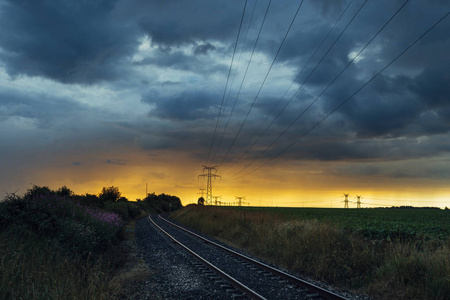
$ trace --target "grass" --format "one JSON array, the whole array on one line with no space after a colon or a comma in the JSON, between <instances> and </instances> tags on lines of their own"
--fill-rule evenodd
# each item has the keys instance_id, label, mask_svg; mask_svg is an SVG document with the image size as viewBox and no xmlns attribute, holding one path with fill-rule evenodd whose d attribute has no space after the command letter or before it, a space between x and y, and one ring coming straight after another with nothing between
<instances>
[{"instance_id":1,"label":"grass","mask_svg":"<svg viewBox=\"0 0 450 300\"><path fill-rule=\"evenodd\" d=\"M274 209L203 207L192 205L171 214L175 220L215 237L295 273L309 276L346 289L369 294L377 299L449 299L450 291L450 238L445 233L449 225L443 221L450 216L449 211L436 211L433 219L433 212L427 210L427 217L421 217L417 222L435 224L428 227L415 226L413 233L408 226L408 222L412 224L415 220L402 210L387 210L383 211L375 209L355 210ZM436 226L444 228L443 233L435 230ZM400 215L398 223L394 222L395 214ZM365 228L362 221L370 219ZM409 211L412 216L416 215L418 211ZM352 213L364 215L356 218Z\"/></svg>"},{"instance_id":2,"label":"grass","mask_svg":"<svg viewBox=\"0 0 450 300\"><path fill-rule=\"evenodd\" d=\"M101 257L94 259L68 256L54 250L54 245L49 241L31 237L23 239L15 239L9 234L1 233L0 238L0 255L1 259L0 266L0 299L108 299L108 295L115 287L109 285L107 269Z\"/></svg>"}]
</instances>

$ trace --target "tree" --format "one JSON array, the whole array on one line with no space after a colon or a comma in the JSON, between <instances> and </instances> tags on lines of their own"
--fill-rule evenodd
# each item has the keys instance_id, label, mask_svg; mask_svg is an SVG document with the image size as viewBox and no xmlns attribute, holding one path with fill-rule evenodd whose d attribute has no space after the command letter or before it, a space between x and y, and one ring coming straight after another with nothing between
<instances>
[{"instance_id":1,"label":"tree","mask_svg":"<svg viewBox=\"0 0 450 300\"><path fill-rule=\"evenodd\" d=\"M47 196L55 195L55 192L48 187L46 186L41 187L41 186L34 185L30 190L29 188L27 192L24 196L24 199L32 199L36 197L40 197Z\"/></svg>"},{"instance_id":2,"label":"tree","mask_svg":"<svg viewBox=\"0 0 450 300\"><path fill-rule=\"evenodd\" d=\"M66 197L70 197L75 195L73 191L71 191L68 187L64 186L60 187L56 192L56 194L59 196Z\"/></svg>"},{"instance_id":3,"label":"tree","mask_svg":"<svg viewBox=\"0 0 450 300\"><path fill-rule=\"evenodd\" d=\"M103 188L99 195L100 200L105 201L114 202L118 201L121 197L121 194L118 187L111 186L106 188L104 186Z\"/></svg>"},{"instance_id":4,"label":"tree","mask_svg":"<svg viewBox=\"0 0 450 300\"><path fill-rule=\"evenodd\" d=\"M170 195L163 194L157 195L155 193L151 193L143 200L144 202L149 204L152 208L158 212L170 212L178 209L182 207L181 201L178 197Z\"/></svg>"},{"instance_id":5,"label":"tree","mask_svg":"<svg viewBox=\"0 0 450 300\"><path fill-rule=\"evenodd\" d=\"M198 205L204 205L205 201L203 197L199 197L201 198L198 198Z\"/></svg>"}]
</instances>

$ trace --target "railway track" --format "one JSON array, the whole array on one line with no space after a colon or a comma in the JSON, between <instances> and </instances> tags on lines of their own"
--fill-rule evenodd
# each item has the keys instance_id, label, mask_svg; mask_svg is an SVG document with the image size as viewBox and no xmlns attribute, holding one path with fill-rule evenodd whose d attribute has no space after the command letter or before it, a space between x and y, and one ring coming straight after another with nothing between
<instances>
[{"instance_id":1,"label":"railway track","mask_svg":"<svg viewBox=\"0 0 450 300\"><path fill-rule=\"evenodd\" d=\"M169 239L188 252L197 260L201 272L209 272L214 279L213 281L227 292L230 293L230 299L323 299L343 300L347 298L311 283L245 255L193 232L162 217L153 215L148 217L148 220Z\"/></svg>"}]
</instances>

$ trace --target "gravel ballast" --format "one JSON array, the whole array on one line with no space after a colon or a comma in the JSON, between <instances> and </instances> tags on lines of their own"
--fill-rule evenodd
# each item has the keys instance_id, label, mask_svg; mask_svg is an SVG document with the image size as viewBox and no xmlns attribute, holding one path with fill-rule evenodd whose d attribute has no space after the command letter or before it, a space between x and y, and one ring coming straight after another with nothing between
<instances>
[{"instance_id":1,"label":"gravel ballast","mask_svg":"<svg viewBox=\"0 0 450 300\"><path fill-rule=\"evenodd\" d=\"M152 271L152 274L145 280L146 288L146 299L233 299L219 285L215 286L212 278L207 274L202 272L201 267L186 253L169 241L157 231L150 223L147 218L142 218L136 222L135 233L138 252Z\"/></svg>"}]
</instances>

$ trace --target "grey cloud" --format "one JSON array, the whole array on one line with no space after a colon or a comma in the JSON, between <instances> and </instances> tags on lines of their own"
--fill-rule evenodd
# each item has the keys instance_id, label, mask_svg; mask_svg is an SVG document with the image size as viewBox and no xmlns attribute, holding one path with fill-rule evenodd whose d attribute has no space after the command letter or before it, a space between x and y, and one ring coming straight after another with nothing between
<instances>
[{"instance_id":1,"label":"grey cloud","mask_svg":"<svg viewBox=\"0 0 450 300\"><path fill-rule=\"evenodd\" d=\"M21 117L35 120L37 125L43 128L49 128L54 127L56 121L63 119L70 113L72 115L84 110L84 108L73 100L54 97L43 93L34 94L7 92L9 91L0 91L0 116L6 118L17 117Z\"/></svg>"},{"instance_id":2,"label":"grey cloud","mask_svg":"<svg viewBox=\"0 0 450 300\"><path fill-rule=\"evenodd\" d=\"M64 82L94 83L103 80L110 80L118 78L121 74L120 65L125 57L131 53L137 44L137 31L129 28L112 17L112 11L117 1L75 1L53 2L31 1L5 1L2 7L0 21L0 47L4 50L0 53L0 57L4 62L8 73L14 76L25 74L32 76L41 76Z\"/></svg>"},{"instance_id":3,"label":"grey cloud","mask_svg":"<svg viewBox=\"0 0 450 300\"><path fill-rule=\"evenodd\" d=\"M210 61L203 61L194 50L194 55L188 55L180 51L172 49L164 49L158 48L159 55L156 57L146 57L139 61L133 63L133 65L143 66L152 65L164 68L168 68L187 71L204 76L208 74L220 72L222 73L227 71L227 66L219 64L214 63Z\"/></svg>"},{"instance_id":4,"label":"grey cloud","mask_svg":"<svg viewBox=\"0 0 450 300\"><path fill-rule=\"evenodd\" d=\"M218 1L198 0L196 1L137 1L138 5L145 11L145 15L142 15L139 21L140 28L150 36L155 43L171 46L205 40L221 40L233 37L236 33L239 20L243 5L236 5L236 3L225 1ZM130 14L137 12L130 10Z\"/></svg>"},{"instance_id":5,"label":"grey cloud","mask_svg":"<svg viewBox=\"0 0 450 300\"><path fill-rule=\"evenodd\" d=\"M212 44L208 43L200 45L199 45L195 47L194 54L197 55L206 55L209 54L207 53L216 49Z\"/></svg>"},{"instance_id":6,"label":"grey cloud","mask_svg":"<svg viewBox=\"0 0 450 300\"><path fill-rule=\"evenodd\" d=\"M56 129L52 122L67 114L68 124L78 139L93 140L99 136L107 143L118 143L122 139L136 143L146 150L163 149L208 149L220 104L243 5L228 1L83 1L47 2L3 0L0 22L0 60L10 75L42 76L66 83L99 84L101 88L104 81L126 78L126 85L115 81L110 92L121 93L123 89L136 90L135 95L142 95L142 102L148 104L150 112L145 120L140 119L98 124L95 120L102 112L92 112L69 99L53 99L50 91L46 95L0 92L0 119L15 116L39 120L40 127ZM381 75L287 153L291 158L324 160L355 159L398 159L402 157L420 157L448 152L448 142L437 139L449 131L450 122L449 93L449 22L445 21ZM270 157L311 128L363 84L369 78L430 26L449 6L448 1L411 2L361 56L361 61L352 65L265 156ZM349 61L348 53L361 48L404 1L385 1L381 3L369 2L280 117L258 144L254 157L277 137L322 91ZM323 1L306 1L277 59L277 66L284 65L299 72L349 1ZM253 62L272 60L298 2L273 1ZM251 142L260 123L267 117L278 98L273 90L264 88L232 152L237 154ZM224 136L223 147L230 145L249 108L254 94L246 89L251 85L257 87L265 74L258 78L247 78L227 132ZM268 1L258 1L236 81L234 87L238 85L244 69L244 57L248 58ZM363 1L354 1L352 6L296 83L300 85ZM152 54L133 64L130 58L137 53L138 39L147 34L152 42ZM189 73L173 79L153 71L152 66L173 72L180 70ZM91 132L73 120L82 116L96 128ZM434 142L427 145L415 144L415 138L430 137ZM297 74L272 74L290 83ZM243 28L246 29L252 3L250 0ZM138 86L133 86L133 76L139 76ZM233 101L229 101L225 111L229 112ZM218 129L220 135L224 127L224 120ZM244 30L238 48L242 46ZM118 163L110 158L109 163Z\"/></svg>"},{"instance_id":7,"label":"grey cloud","mask_svg":"<svg viewBox=\"0 0 450 300\"><path fill-rule=\"evenodd\" d=\"M444 64L427 66L422 73L413 79L409 87L409 88L419 96L425 104L431 108L450 107L450 84L449 86L450 78L450 60L447 60Z\"/></svg>"},{"instance_id":8,"label":"grey cloud","mask_svg":"<svg viewBox=\"0 0 450 300\"><path fill-rule=\"evenodd\" d=\"M156 105L155 109L151 111L150 116L157 117L157 118L173 120L193 120L214 118L216 116L210 113L210 106L218 105L219 98L217 94L200 91L186 91L173 96L156 98L151 96L145 95L142 100L143 102Z\"/></svg>"}]
</instances>

